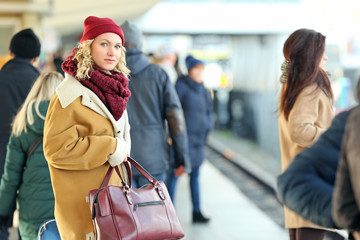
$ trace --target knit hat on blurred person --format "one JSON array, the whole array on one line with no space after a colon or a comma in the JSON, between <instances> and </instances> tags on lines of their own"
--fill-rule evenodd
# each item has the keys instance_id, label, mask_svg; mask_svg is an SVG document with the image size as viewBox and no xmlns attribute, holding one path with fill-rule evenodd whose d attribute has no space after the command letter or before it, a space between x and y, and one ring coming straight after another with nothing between
<instances>
[{"instance_id":1,"label":"knit hat on blurred person","mask_svg":"<svg viewBox=\"0 0 360 240\"><path fill-rule=\"evenodd\" d=\"M124 46L125 40L123 31L118 24L115 23L112 19L108 18L101 18L93 16L90 16L85 19L84 24L84 31L82 37L80 41L81 43L86 40L90 40L95 38L101 34L110 32L119 35L122 41L122 45Z\"/></svg>"},{"instance_id":2,"label":"knit hat on blurred person","mask_svg":"<svg viewBox=\"0 0 360 240\"><path fill-rule=\"evenodd\" d=\"M196 59L191 55L188 55L185 60L187 69L188 69L188 71L189 73L191 69L197 65L202 64L200 65L204 65L204 62L200 60Z\"/></svg>"},{"instance_id":3,"label":"knit hat on blurred person","mask_svg":"<svg viewBox=\"0 0 360 240\"><path fill-rule=\"evenodd\" d=\"M175 49L174 45L170 44L165 44L161 46L160 46L155 53L155 57L160 58L162 58L170 54L176 53L176 49Z\"/></svg>"},{"instance_id":4,"label":"knit hat on blurred person","mask_svg":"<svg viewBox=\"0 0 360 240\"><path fill-rule=\"evenodd\" d=\"M21 31L20 31L13 36L10 43L10 51L17 57L28 59L37 58L40 54L41 44L38 37L35 34L32 29L28 28Z\"/></svg>"},{"instance_id":5,"label":"knit hat on blurred person","mask_svg":"<svg viewBox=\"0 0 360 240\"><path fill-rule=\"evenodd\" d=\"M121 26L124 32L125 38L127 42L128 47L133 48L142 49L142 33L140 29L130 21L126 20Z\"/></svg>"}]
</instances>

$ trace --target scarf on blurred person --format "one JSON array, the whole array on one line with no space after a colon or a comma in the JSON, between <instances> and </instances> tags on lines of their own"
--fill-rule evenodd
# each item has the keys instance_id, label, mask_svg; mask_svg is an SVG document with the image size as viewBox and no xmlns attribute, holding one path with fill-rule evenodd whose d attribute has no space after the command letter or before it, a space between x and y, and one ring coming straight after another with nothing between
<instances>
[{"instance_id":1,"label":"scarf on blurred person","mask_svg":"<svg viewBox=\"0 0 360 240\"><path fill-rule=\"evenodd\" d=\"M109 74L100 70L95 66L92 67L94 68L89 71L89 79L77 79L80 83L88 88L94 92L104 104L111 113L115 119L115 120L119 120L126 108L127 102L131 94L130 90L128 88L128 80L123 73L119 73L115 72L111 74ZM76 78L77 66L78 63L74 56L78 49L79 48L74 48L71 55L64 61L62 65L62 69L67 73Z\"/></svg>"}]
</instances>

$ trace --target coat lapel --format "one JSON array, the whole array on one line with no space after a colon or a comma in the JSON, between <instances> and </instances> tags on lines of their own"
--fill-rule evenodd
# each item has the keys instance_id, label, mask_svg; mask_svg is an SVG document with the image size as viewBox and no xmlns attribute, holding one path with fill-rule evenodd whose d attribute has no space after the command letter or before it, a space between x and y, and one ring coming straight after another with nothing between
<instances>
[{"instance_id":1,"label":"coat lapel","mask_svg":"<svg viewBox=\"0 0 360 240\"><path fill-rule=\"evenodd\" d=\"M65 108L69 105L76 99L82 95L82 105L83 105L89 108L108 119L111 121L114 128L114 131L116 135L122 132L119 126L124 126L125 119L122 116L117 122L114 118L110 112L107 108L97 96L97 95L83 85L73 77L65 72L65 78L61 84L60 84L56 90L58 96L62 107ZM127 114L126 109L123 115L126 119Z\"/></svg>"}]
</instances>

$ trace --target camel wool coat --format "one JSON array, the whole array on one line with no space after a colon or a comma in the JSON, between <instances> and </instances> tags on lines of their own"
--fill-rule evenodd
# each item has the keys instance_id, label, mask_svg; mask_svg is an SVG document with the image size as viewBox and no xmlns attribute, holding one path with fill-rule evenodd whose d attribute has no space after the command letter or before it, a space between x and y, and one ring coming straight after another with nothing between
<instances>
[{"instance_id":1,"label":"camel wool coat","mask_svg":"<svg viewBox=\"0 0 360 240\"><path fill-rule=\"evenodd\" d=\"M85 87L70 75L66 74L65 78L56 90L56 94L51 101L45 120L44 133L44 154L48 162L55 199L55 216L61 239L72 240L94 240L94 230L87 197L90 190L99 188L109 167L108 159L111 154L116 155L118 150L116 137L124 139L124 131L130 131L126 110L117 122L103 103L91 90ZM121 182L115 171L110 180L109 185L121 185ZM125 166L121 165L121 171L123 175Z\"/></svg>"},{"instance_id":2,"label":"camel wool coat","mask_svg":"<svg viewBox=\"0 0 360 240\"><path fill-rule=\"evenodd\" d=\"M281 155L282 172L286 170L293 160L296 155L306 148L310 147L331 124L334 115L334 111L332 102L325 92L320 88L318 88L315 84L304 89L298 96L293 107L290 112L288 120L285 119L284 113L280 110L278 119L279 127L279 132ZM290 229L293 228L302 228L306 227L311 228L321 228L318 226L305 220L301 217L285 207L285 227Z\"/></svg>"}]
</instances>

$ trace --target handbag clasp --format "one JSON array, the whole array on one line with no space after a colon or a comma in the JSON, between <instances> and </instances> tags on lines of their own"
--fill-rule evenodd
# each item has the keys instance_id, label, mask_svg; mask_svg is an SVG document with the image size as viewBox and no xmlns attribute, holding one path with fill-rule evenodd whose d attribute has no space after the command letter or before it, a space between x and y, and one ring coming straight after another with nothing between
<instances>
[{"instance_id":1,"label":"handbag clasp","mask_svg":"<svg viewBox=\"0 0 360 240\"><path fill-rule=\"evenodd\" d=\"M124 188L124 193L129 204L132 205L133 203L131 199L131 197L129 193L130 193L129 188L129 187L127 184Z\"/></svg>"},{"instance_id":2,"label":"handbag clasp","mask_svg":"<svg viewBox=\"0 0 360 240\"><path fill-rule=\"evenodd\" d=\"M158 194L162 200L165 200L165 196L162 189L160 184L155 184L155 188Z\"/></svg>"}]
</instances>

